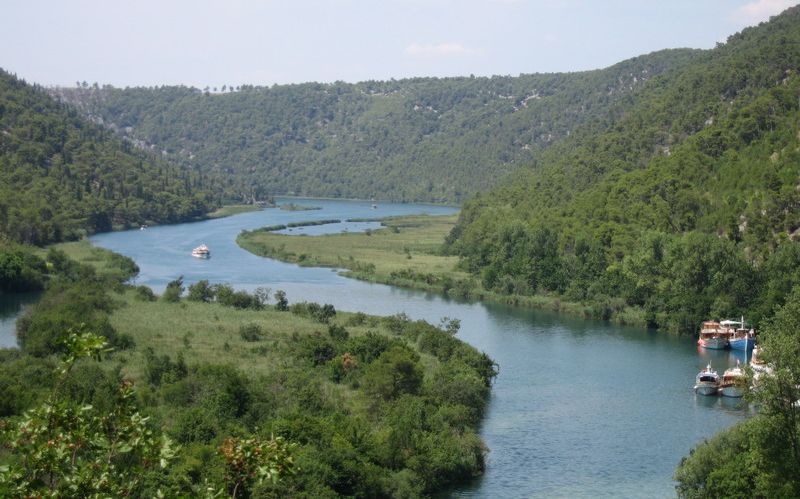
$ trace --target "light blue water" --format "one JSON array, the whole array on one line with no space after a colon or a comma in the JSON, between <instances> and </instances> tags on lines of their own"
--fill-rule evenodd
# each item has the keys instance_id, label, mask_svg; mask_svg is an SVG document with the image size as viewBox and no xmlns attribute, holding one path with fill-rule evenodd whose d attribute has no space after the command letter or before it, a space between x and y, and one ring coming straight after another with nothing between
<instances>
[{"instance_id":1,"label":"light blue water","mask_svg":"<svg viewBox=\"0 0 800 499\"><path fill-rule=\"evenodd\" d=\"M40 292L31 292L27 293L0 294L0 348L12 348L17 346L16 329L16 320L24 310L26 306L36 302L41 294Z\"/></svg>"},{"instance_id":2,"label":"light blue water","mask_svg":"<svg viewBox=\"0 0 800 499\"><path fill-rule=\"evenodd\" d=\"M161 291L169 281L182 274L188 284L204 278L248 290L260 286L286 290L290 302L306 300L333 304L337 309L386 315L400 312L436 323L444 316L462 319L459 337L486 352L501 365L481 433L490 450L486 475L450 494L461 497L674 497L672 474L677 463L696 443L746 416L748 411L730 399L696 397L691 389L695 374L710 361L719 372L736 361L729 352L698 352L693 339L510 307L460 302L429 294L345 279L330 269L304 268L254 256L234 244L239 230L292 222L326 219L368 218L426 212L432 214L454 213L455 209L435 206L381 203L373 210L370 202L313 200L306 203L324 207L319 211L290 212L272 209L197 223L155 227L146 230L102 234L91 238L94 243L134 258L142 270L137 282ZM211 260L192 259L189 251L203 242L211 248ZM342 227L335 224L304 228L313 233L340 231Z\"/></svg>"}]
</instances>

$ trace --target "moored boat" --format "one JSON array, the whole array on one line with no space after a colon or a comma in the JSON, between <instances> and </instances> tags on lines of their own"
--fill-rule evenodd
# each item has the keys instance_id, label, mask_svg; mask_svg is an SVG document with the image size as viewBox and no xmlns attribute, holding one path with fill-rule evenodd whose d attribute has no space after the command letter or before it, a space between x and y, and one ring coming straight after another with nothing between
<instances>
[{"instance_id":1,"label":"moored boat","mask_svg":"<svg viewBox=\"0 0 800 499\"><path fill-rule=\"evenodd\" d=\"M201 245L193 249L191 253L193 257L204 259L210 258L210 250L205 244L201 244Z\"/></svg>"},{"instance_id":2,"label":"moored boat","mask_svg":"<svg viewBox=\"0 0 800 499\"><path fill-rule=\"evenodd\" d=\"M720 383L720 378L717 372L712 369L710 363L704 370L700 371L696 377L696 383L694 387L695 392L701 395L716 395L719 389Z\"/></svg>"},{"instance_id":3,"label":"moored boat","mask_svg":"<svg viewBox=\"0 0 800 499\"><path fill-rule=\"evenodd\" d=\"M755 345L755 330L747 327L743 317L741 321L729 321L732 325L737 326L733 331L729 341L730 348L737 350L751 350Z\"/></svg>"},{"instance_id":4,"label":"moored boat","mask_svg":"<svg viewBox=\"0 0 800 499\"><path fill-rule=\"evenodd\" d=\"M702 347L709 349L724 349L728 347L729 339L731 334L728 328L723 326L721 323L714 321L707 321L702 324L699 338L697 343Z\"/></svg>"},{"instance_id":5,"label":"moored boat","mask_svg":"<svg viewBox=\"0 0 800 499\"><path fill-rule=\"evenodd\" d=\"M738 398L740 398L744 396L746 378L744 370L740 366L738 359L737 361L737 366L726 370L723 375L720 384L720 391L723 396Z\"/></svg>"}]
</instances>

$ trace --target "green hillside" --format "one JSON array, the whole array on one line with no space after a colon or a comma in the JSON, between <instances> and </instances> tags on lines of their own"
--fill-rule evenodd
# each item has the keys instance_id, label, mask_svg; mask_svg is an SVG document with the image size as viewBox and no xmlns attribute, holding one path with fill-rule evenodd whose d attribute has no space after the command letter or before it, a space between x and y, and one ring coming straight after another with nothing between
<instances>
[{"instance_id":1,"label":"green hillside","mask_svg":"<svg viewBox=\"0 0 800 499\"><path fill-rule=\"evenodd\" d=\"M24 243L41 244L77 237L82 234L109 230L113 227L150 222L174 222L188 220L205 214L218 205L219 199L210 193L217 189L203 175L160 160L153 155L138 151L103 128L89 122L72 109L54 100L40 87L30 85L10 74L0 70L0 238Z\"/></svg>"},{"instance_id":2,"label":"green hillside","mask_svg":"<svg viewBox=\"0 0 800 499\"><path fill-rule=\"evenodd\" d=\"M579 73L457 78L424 78L379 82L285 85L269 87L239 86L215 93L187 87L132 88L128 89L83 85L75 89L53 89L53 94L145 148L164 152L166 158L210 174L223 174L228 181L228 196L249 200L271 194L287 194L388 199L402 201L454 202L495 185L501 177L533 159L544 149L568 136L581 122L606 116L613 105L630 100L656 75L693 61L702 51L667 50L627 60L606 69Z\"/></svg>"},{"instance_id":3,"label":"green hillside","mask_svg":"<svg viewBox=\"0 0 800 499\"><path fill-rule=\"evenodd\" d=\"M703 318L745 314L756 320L769 315L799 278L800 251L794 242L800 222L798 99L800 88L800 10L794 8L757 27L747 29L712 50L704 52L679 70L654 77L642 90L616 106L607 118L591 120L542 154L535 166L521 170L502 186L465 204L459 223L448 238L449 248L464 258L464 267L481 276L486 286L507 293L547 293L596 304L596 314L605 318L624 311L631 321L691 332Z\"/></svg>"}]
</instances>

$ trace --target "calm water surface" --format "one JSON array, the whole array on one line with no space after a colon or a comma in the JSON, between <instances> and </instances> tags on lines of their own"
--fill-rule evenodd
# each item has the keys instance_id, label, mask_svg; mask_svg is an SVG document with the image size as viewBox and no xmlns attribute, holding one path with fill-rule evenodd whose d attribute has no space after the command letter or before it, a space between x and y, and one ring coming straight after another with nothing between
<instances>
[{"instance_id":1,"label":"calm water surface","mask_svg":"<svg viewBox=\"0 0 800 499\"><path fill-rule=\"evenodd\" d=\"M747 409L728 399L696 397L691 389L695 374L710 361L720 371L736 360L729 352L698 352L693 340L644 330L575 319L544 312L493 305L463 303L433 295L345 279L330 269L303 268L251 255L234 244L238 231L276 224L323 219L365 218L418 213L441 214L456 212L452 207L381 203L373 210L370 202L310 200L306 203L324 207L319 211L290 212L273 209L211 221L97 235L92 242L134 258L141 269L137 282L161 291L169 281L182 274L188 285L203 278L213 282L226 282L244 290L262 286L286 291L290 302L306 300L332 304L338 309L385 315L401 312L437 323L444 316L462 319L460 337L488 354L501 365L481 433L490 450L486 475L449 495L460 497L674 497L673 469L697 442L749 415ZM211 248L211 260L192 259L189 251L203 242ZM343 225L331 224L291 232L316 234L342 231ZM370 224L347 224L350 231L374 227Z\"/></svg>"}]
</instances>

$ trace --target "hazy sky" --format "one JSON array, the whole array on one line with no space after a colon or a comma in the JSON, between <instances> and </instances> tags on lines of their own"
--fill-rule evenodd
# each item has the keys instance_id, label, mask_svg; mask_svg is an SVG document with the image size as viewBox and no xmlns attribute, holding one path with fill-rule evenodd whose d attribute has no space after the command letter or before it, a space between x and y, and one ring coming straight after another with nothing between
<instances>
[{"instance_id":1,"label":"hazy sky","mask_svg":"<svg viewBox=\"0 0 800 499\"><path fill-rule=\"evenodd\" d=\"M33 83L71 85L78 81L108 83L118 86L174 84L210 86L344 80L348 82L418 76L485 75L584 70L605 67L626 58L664 48L686 47L709 48L746 26L757 24L795 4L798 0L281 0L238 0L77 0L71 1L3 0L0 12L0 66Z\"/></svg>"}]
</instances>

